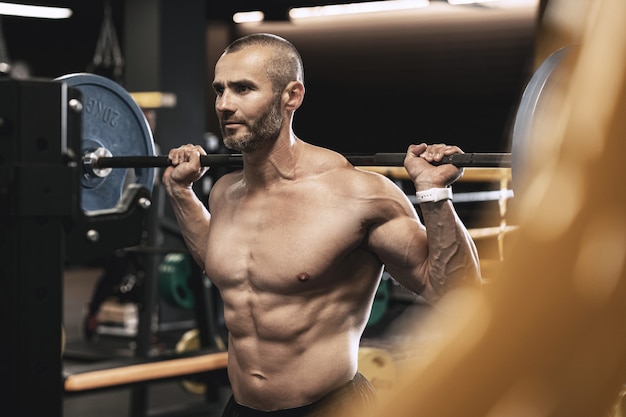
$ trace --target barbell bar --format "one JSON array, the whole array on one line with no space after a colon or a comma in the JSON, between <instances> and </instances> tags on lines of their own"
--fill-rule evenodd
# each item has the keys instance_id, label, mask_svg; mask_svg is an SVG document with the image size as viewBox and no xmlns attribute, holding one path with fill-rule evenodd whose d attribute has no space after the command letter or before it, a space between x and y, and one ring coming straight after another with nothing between
<instances>
[{"instance_id":1,"label":"barbell bar","mask_svg":"<svg viewBox=\"0 0 626 417\"><path fill-rule=\"evenodd\" d=\"M114 81L95 74L78 73L64 76L56 79L80 91L82 97L80 103L73 103L71 109L82 112L82 146L81 209L87 213L116 208L128 183L136 183L151 191L156 173L155 168L173 165L168 157L156 155L152 134L144 114L130 94ZM434 165L450 164L460 167L493 168L511 168L512 178L517 182L519 173L523 174L529 158L530 133L539 104L564 53L560 51L551 55L538 69L525 89L515 120L512 138L512 153L466 153L447 156ZM349 154L343 155L355 166L403 167L406 153L374 153L369 155L361 154ZM201 156L201 166L224 167L238 168L244 165L242 154L210 154Z\"/></svg>"},{"instance_id":2,"label":"barbell bar","mask_svg":"<svg viewBox=\"0 0 626 417\"><path fill-rule=\"evenodd\" d=\"M167 167L172 165L172 161L166 156L106 156L102 150L96 150L83 158L83 165L88 172L97 172L111 168L132 168ZM439 162L433 165L450 164L460 167L482 167L486 168L495 167L507 168L511 166L511 153L465 153L446 156ZM344 155L350 163L356 166L403 166L406 153L375 153L373 154L348 154ZM202 167L241 167L243 163L242 154L211 154L200 156L200 162Z\"/></svg>"}]
</instances>

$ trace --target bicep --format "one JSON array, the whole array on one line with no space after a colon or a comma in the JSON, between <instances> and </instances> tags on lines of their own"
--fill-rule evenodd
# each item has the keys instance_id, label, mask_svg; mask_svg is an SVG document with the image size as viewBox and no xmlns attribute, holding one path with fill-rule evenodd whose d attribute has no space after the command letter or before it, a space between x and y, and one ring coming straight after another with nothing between
<instances>
[{"instance_id":1,"label":"bicep","mask_svg":"<svg viewBox=\"0 0 626 417\"><path fill-rule=\"evenodd\" d=\"M426 229L410 206L395 211L387 218L372 227L368 235L368 248L377 255L387 270L401 285L414 292L419 293L426 287L426 266L428 251Z\"/></svg>"}]
</instances>

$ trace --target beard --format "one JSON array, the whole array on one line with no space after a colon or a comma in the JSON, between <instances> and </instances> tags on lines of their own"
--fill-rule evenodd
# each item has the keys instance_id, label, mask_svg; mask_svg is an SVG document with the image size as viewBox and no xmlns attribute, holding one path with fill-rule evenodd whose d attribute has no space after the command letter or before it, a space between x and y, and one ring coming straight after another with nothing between
<instances>
[{"instance_id":1,"label":"beard","mask_svg":"<svg viewBox=\"0 0 626 417\"><path fill-rule=\"evenodd\" d=\"M220 124L225 147L240 152L251 152L262 148L266 145L275 141L279 134L282 123L282 117L280 111L280 95L273 102L268 110L251 124L247 121L242 122L248 127L248 133L243 134L238 136L234 134L228 134L225 128Z\"/></svg>"}]
</instances>

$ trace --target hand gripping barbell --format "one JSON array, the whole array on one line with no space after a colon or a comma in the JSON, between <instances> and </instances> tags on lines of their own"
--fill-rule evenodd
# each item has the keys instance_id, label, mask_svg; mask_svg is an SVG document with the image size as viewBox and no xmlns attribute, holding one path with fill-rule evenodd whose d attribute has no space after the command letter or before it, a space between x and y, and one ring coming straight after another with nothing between
<instances>
[{"instance_id":1,"label":"hand gripping barbell","mask_svg":"<svg viewBox=\"0 0 626 417\"><path fill-rule=\"evenodd\" d=\"M83 166L81 207L85 212L112 208L116 206L129 179L152 191L155 169L172 165L168 157L155 155L152 133L142 111L129 93L112 80L93 74L80 73L67 75L57 79L81 91L83 103L78 106L83 113L82 138ZM532 123L542 94L552 74L567 50L563 48L549 56L534 74L524 92L514 123L512 142L513 153L468 153L446 156L438 164L452 164L459 167L510 168L515 179L524 165ZM344 156L355 166L403 166L406 153L377 153L366 155L356 154ZM239 167L243 164L241 154L212 154L201 156L201 166Z\"/></svg>"}]
</instances>

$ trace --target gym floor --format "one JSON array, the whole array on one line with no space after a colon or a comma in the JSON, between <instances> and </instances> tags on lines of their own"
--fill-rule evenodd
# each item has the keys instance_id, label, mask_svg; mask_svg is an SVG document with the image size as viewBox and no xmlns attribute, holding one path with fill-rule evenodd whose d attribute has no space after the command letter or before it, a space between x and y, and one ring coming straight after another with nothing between
<instances>
[{"instance_id":1,"label":"gym floor","mask_svg":"<svg viewBox=\"0 0 626 417\"><path fill-rule=\"evenodd\" d=\"M213 417L221 415L221 409L231 393L227 386L218 393L219 400L207 406L207 403L202 395L192 393L186 390L179 381L164 381L150 384L147 393L147 415L152 416L164 415ZM85 307L92 294L97 280L102 271L98 268L73 268L66 271L64 281L64 326L66 346L85 343L82 327ZM117 388L97 392L68 396L64 397L63 417L132 417L132 388ZM429 307L408 298L406 303L401 303L402 307L389 308L385 323L373 332L366 329L363 340L364 345L383 347L400 344L407 341L408 336L403 329L408 325L414 325L414 320L420 317ZM410 334L411 346L415 347L435 335L418 333ZM410 360L410 354L396 351L391 358L396 362ZM393 368L403 369L402 364L396 363Z\"/></svg>"},{"instance_id":2,"label":"gym floor","mask_svg":"<svg viewBox=\"0 0 626 417\"><path fill-rule=\"evenodd\" d=\"M206 411L206 403L201 395L188 392L177 380L150 384L148 391L148 415L166 414L171 415L178 411L185 412L179 415L212 417L221 415L221 408L230 394L229 390L220 393L220 402L214 405L215 411ZM71 269L65 272L64 293L64 328L67 345L82 343L84 339L82 327L85 305L91 296L96 282L102 270L98 268ZM64 417L118 417L131 416L131 402L132 390L128 388L119 388L94 393L69 396L64 399ZM203 409L200 414L193 410Z\"/></svg>"}]
</instances>

